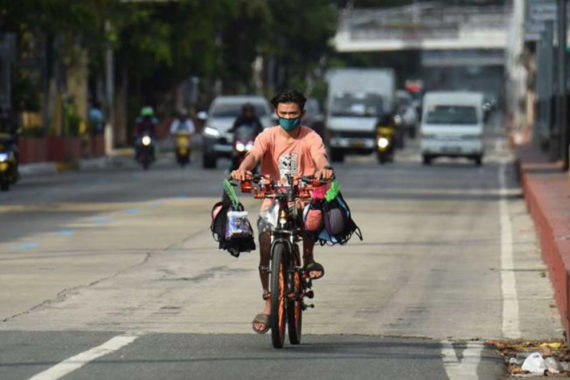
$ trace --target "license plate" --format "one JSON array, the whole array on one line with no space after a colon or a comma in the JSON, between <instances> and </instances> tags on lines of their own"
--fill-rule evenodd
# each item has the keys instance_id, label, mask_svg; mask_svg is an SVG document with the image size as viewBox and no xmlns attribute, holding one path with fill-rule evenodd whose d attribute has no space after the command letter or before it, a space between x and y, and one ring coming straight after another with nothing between
<instances>
[{"instance_id":1,"label":"license plate","mask_svg":"<svg viewBox=\"0 0 570 380\"><path fill-rule=\"evenodd\" d=\"M445 153L461 153L462 150L461 147L457 147L453 146L451 147L446 147L442 148L442 151Z\"/></svg>"},{"instance_id":2,"label":"license plate","mask_svg":"<svg viewBox=\"0 0 570 380\"><path fill-rule=\"evenodd\" d=\"M363 148L365 145L363 141L361 140L352 140L351 143L351 147L356 148Z\"/></svg>"}]
</instances>

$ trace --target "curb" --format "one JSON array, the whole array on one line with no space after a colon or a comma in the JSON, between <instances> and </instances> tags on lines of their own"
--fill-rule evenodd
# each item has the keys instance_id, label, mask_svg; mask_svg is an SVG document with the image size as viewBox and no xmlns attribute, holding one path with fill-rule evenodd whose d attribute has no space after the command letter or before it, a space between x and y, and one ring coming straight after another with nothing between
<instances>
[{"instance_id":1,"label":"curb","mask_svg":"<svg viewBox=\"0 0 570 380\"><path fill-rule=\"evenodd\" d=\"M570 181L565 173L562 173L557 163L538 163L521 155L520 150L516 150L519 174L520 180L528 210L534 220L535 226L540 242L542 258L547 267L554 292L557 306L560 313L561 321L566 333L566 339L570 338L570 217Z\"/></svg>"},{"instance_id":2,"label":"curb","mask_svg":"<svg viewBox=\"0 0 570 380\"><path fill-rule=\"evenodd\" d=\"M41 175L50 175L62 173L70 171L78 171L99 170L113 167L124 166L126 160L130 161L129 158L118 156L119 157L108 156L90 159L83 159L67 162L47 162L30 164L20 165L19 172L22 177L29 177Z\"/></svg>"}]
</instances>

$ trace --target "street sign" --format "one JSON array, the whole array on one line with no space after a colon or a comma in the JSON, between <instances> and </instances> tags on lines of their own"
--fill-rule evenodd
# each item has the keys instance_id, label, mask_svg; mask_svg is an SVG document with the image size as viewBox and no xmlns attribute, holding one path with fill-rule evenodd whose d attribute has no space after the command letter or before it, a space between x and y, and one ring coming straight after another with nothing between
<instances>
[{"instance_id":1,"label":"street sign","mask_svg":"<svg viewBox=\"0 0 570 380\"><path fill-rule=\"evenodd\" d=\"M557 4L553 1L544 1L540 2L536 2L530 3L529 7L529 11L528 20L537 22L546 21L555 21L557 18Z\"/></svg>"},{"instance_id":2,"label":"street sign","mask_svg":"<svg viewBox=\"0 0 570 380\"><path fill-rule=\"evenodd\" d=\"M543 33L546 29L546 23L549 22L557 23L557 5L556 0L527 0L525 27L524 28L524 37L525 41L537 41L541 40Z\"/></svg>"}]
</instances>

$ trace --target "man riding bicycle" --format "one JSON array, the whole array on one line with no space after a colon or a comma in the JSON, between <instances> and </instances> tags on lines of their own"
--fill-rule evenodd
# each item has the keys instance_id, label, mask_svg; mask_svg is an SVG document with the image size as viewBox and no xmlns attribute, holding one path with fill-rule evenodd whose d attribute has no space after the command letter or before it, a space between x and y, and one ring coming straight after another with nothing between
<instances>
[{"instance_id":1,"label":"man riding bicycle","mask_svg":"<svg viewBox=\"0 0 570 380\"><path fill-rule=\"evenodd\" d=\"M301 120L305 112L304 108L306 100L303 94L296 90L279 92L271 101L275 108L276 115L279 119L279 125L266 130L257 136L253 147L241 164L239 168L231 173L232 178L239 181L243 181L252 177L251 171L261 162L261 174L268 176L275 181L279 181L287 175L302 176L312 176L324 180L330 180L334 174L333 170L330 166L322 138L309 127L301 126ZM262 204L258 224L260 248L260 277L266 303L264 310L256 315L252 323L252 327L255 332L262 334L268 331L269 327L270 303L268 295L270 248L271 244L270 231L276 225L275 202L267 198ZM324 267L313 259L313 250L315 243L315 238L307 234L303 238L303 263L306 271L312 280L320 279L324 274Z\"/></svg>"}]
</instances>

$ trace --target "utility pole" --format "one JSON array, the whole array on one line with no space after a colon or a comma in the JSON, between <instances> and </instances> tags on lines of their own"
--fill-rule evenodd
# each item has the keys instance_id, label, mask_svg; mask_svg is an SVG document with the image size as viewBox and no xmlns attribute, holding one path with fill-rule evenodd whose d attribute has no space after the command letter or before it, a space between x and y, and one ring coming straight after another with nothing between
<instances>
[{"instance_id":1,"label":"utility pole","mask_svg":"<svg viewBox=\"0 0 570 380\"><path fill-rule=\"evenodd\" d=\"M11 70L12 62L15 57L15 35L11 33L6 33L4 34L0 34L0 111L3 113L12 108L12 93Z\"/></svg>"},{"instance_id":2,"label":"utility pole","mask_svg":"<svg viewBox=\"0 0 570 380\"><path fill-rule=\"evenodd\" d=\"M569 151L570 133L567 120L566 85L566 61L565 57L566 51L566 31L567 27L566 22L566 0L558 0L558 86L558 128L561 138L561 155L563 163L563 170L566 171L569 169Z\"/></svg>"},{"instance_id":3,"label":"utility pole","mask_svg":"<svg viewBox=\"0 0 570 380\"><path fill-rule=\"evenodd\" d=\"M112 152L114 145L114 54L112 44L108 40L105 54L106 94L106 122L104 134L105 144L105 151L107 155ZM106 32L110 32L112 27L110 22L108 20L105 25Z\"/></svg>"}]
</instances>

